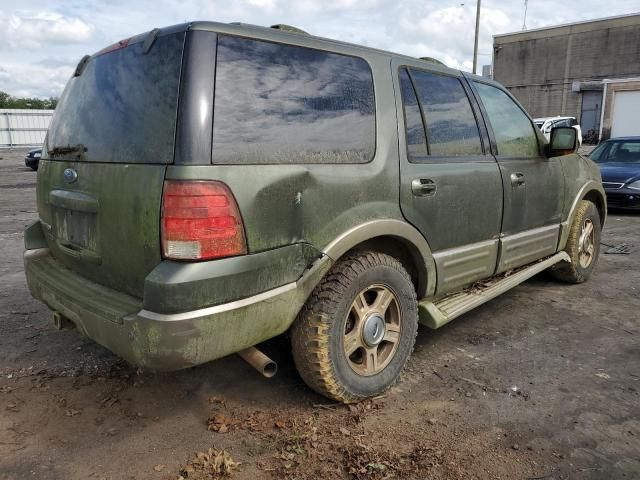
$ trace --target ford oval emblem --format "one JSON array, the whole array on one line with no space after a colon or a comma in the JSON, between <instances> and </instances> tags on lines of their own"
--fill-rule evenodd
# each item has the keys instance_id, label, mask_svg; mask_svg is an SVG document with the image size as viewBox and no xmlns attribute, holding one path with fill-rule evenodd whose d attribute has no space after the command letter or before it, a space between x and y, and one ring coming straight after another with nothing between
<instances>
[{"instance_id":1,"label":"ford oval emblem","mask_svg":"<svg viewBox=\"0 0 640 480\"><path fill-rule=\"evenodd\" d=\"M71 168L66 168L63 173L63 177L65 182L68 183L72 183L76 181L78 177L78 175L75 169Z\"/></svg>"}]
</instances>

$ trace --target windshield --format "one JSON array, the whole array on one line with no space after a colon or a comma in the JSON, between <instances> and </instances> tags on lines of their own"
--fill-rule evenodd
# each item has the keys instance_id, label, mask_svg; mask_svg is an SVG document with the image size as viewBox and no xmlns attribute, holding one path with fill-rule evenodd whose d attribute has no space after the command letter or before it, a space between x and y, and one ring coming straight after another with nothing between
<instances>
[{"instance_id":1,"label":"windshield","mask_svg":"<svg viewBox=\"0 0 640 480\"><path fill-rule=\"evenodd\" d=\"M640 163L640 139L636 140L626 141L609 141L605 142L599 146L591 153L590 158L594 161L598 163Z\"/></svg>"},{"instance_id":2,"label":"windshield","mask_svg":"<svg viewBox=\"0 0 640 480\"><path fill-rule=\"evenodd\" d=\"M97 162L126 163L172 163L173 157L182 52L185 32L159 36L148 53L143 52L143 42L138 42L125 47L93 55L80 75L70 79L58 104L48 131L45 155L55 158L59 154L82 153L81 160Z\"/></svg>"}]
</instances>

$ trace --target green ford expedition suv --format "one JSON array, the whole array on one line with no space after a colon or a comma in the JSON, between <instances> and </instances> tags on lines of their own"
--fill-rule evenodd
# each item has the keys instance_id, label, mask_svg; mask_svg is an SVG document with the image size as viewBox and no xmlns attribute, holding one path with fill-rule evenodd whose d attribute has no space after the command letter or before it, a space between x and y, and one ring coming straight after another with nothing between
<instances>
[{"instance_id":1,"label":"green ford expedition suv","mask_svg":"<svg viewBox=\"0 0 640 480\"><path fill-rule=\"evenodd\" d=\"M161 371L190 367L246 349L288 331L296 367L309 386L327 396L347 403L381 393L397 379L411 353L419 323L435 329L547 268L563 281L580 282L588 278L596 264L606 205L597 166L576 153L575 129L555 128L549 144L514 98L497 83L414 58L282 30L245 25L197 22L152 31L123 41L82 59L63 93L48 131L38 173L37 200L39 219L25 230L25 267L30 291L53 310L58 323L68 324L134 364Z\"/></svg>"}]
</instances>

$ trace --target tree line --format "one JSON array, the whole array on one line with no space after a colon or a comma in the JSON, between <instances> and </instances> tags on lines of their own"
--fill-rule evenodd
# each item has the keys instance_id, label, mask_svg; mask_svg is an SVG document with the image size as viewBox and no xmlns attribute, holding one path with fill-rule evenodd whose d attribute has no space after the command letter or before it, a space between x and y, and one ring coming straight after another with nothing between
<instances>
[{"instance_id":1,"label":"tree line","mask_svg":"<svg viewBox=\"0 0 640 480\"><path fill-rule=\"evenodd\" d=\"M51 97L47 99L33 98L24 98L14 97L4 91L0 91L0 108L7 109L55 109L58 101L58 97Z\"/></svg>"}]
</instances>

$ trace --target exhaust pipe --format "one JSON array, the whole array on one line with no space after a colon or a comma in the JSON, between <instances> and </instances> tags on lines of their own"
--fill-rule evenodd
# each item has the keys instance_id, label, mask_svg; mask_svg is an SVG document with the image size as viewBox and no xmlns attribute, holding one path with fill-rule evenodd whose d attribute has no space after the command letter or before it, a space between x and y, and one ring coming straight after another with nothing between
<instances>
[{"instance_id":1,"label":"exhaust pipe","mask_svg":"<svg viewBox=\"0 0 640 480\"><path fill-rule=\"evenodd\" d=\"M255 347L251 347L238 352L237 352L240 357L264 376L264 377L269 378L273 377L277 372L278 367L276 362L271 359Z\"/></svg>"}]
</instances>

